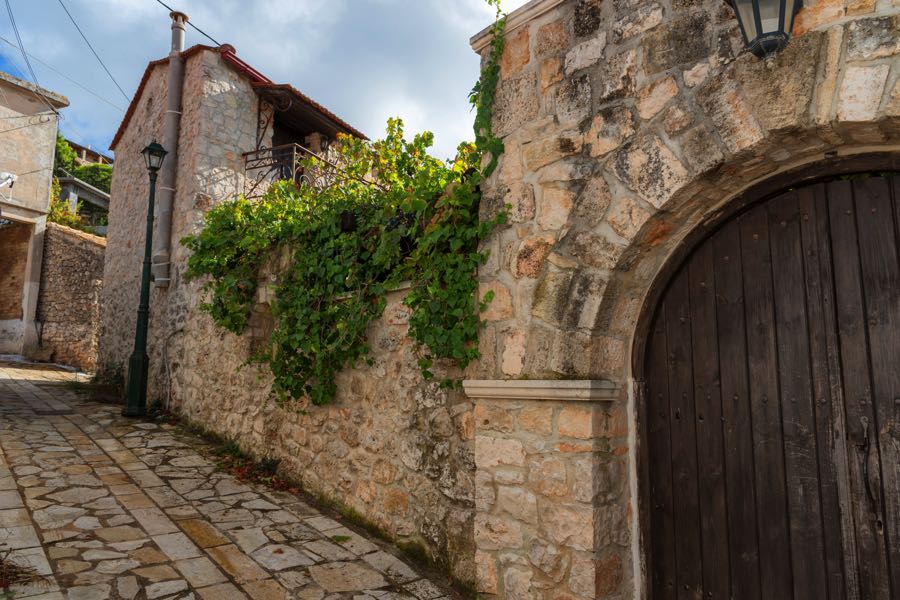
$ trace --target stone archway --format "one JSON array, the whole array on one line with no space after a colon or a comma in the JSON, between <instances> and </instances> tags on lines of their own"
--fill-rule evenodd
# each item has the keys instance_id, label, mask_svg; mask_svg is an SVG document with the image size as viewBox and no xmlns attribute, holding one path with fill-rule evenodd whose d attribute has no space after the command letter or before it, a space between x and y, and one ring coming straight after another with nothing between
<instances>
[{"instance_id":1,"label":"stone archway","mask_svg":"<svg viewBox=\"0 0 900 600\"><path fill-rule=\"evenodd\" d=\"M889 176L854 176L852 181L834 179L842 172L896 169L897 157L864 155L849 161L831 161L764 182L736 199L690 235L666 263L647 298L634 346L634 375L639 381L637 402L640 479L640 511L648 593L661 598L684 592L713 597L883 597L900 582L891 580L890 557L900 553L900 522L892 501L900 488L891 471L877 466L895 463L896 433L891 423L896 385L893 367L900 350L895 337L896 299L900 292L895 221L900 222L899 182ZM828 172L827 184L805 182Z\"/></svg>"},{"instance_id":2,"label":"stone archway","mask_svg":"<svg viewBox=\"0 0 900 600\"><path fill-rule=\"evenodd\" d=\"M479 341L483 359L467 373L475 381L468 388L475 404L476 520L480 591L503 597L544 599L554 594L570 598L641 597L645 594L640 543L638 468L640 452L634 382L642 377L630 357L641 354L646 326L640 317L668 263L757 186L797 182L817 168L839 170L873 155L896 156L900 148L900 86L896 71L897 8L831 10L831 4L812 0L800 14L791 44L773 60L761 61L743 51L732 10L718 0L675 3L663 10L626 9L625 3L601 3L594 0L548 0L531 4L508 21L507 44L495 106L494 127L506 144L497 173L486 185L486 212L509 204L509 223L484 244L491 256L479 273L482 289L496 294ZM538 459L563 457L566 494L549 484L562 470ZM575 500L571 484L591 478L591 493ZM488 33L473 41L479 52L486 47ZM896 170L896 157L881 164ZM592 539L574 534L591 528ZM551 449L560 456L540 456Z\"/></svg>"}]
</instances>

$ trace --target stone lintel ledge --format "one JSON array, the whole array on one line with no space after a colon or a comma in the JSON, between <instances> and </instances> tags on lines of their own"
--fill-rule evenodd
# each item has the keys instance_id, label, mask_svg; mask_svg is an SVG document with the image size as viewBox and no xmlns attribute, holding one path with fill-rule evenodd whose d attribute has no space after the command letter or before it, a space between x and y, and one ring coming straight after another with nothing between
<instances>
[{"instance_id":1,"label":"stone lintel ledge","mask_svg":"<svg viewBox=\"0 0 900 600\"><path fill-rule=\"evenodd\" d=\"M546 13L562 3L565 0L532 0L508 14L506 24L505 32L507 35L513 31ZM489 45L493 37L491 31L493 25L489 25L478 33L470 38L470 45L476 53L481 54L482 50Z\"/></svg>"},{"instance_id":2,"label":"stone lintel ledge","mask_svg":"<svg viewBox=\"0 0 900 600\"><path fill-rule=\"evenodd\" d=\"M619 387L612 382L605 380L465 380L462 385L468 398L488 400L531 400L585 402L613 402L619 400Z\"/></svg>"}]
</instances>

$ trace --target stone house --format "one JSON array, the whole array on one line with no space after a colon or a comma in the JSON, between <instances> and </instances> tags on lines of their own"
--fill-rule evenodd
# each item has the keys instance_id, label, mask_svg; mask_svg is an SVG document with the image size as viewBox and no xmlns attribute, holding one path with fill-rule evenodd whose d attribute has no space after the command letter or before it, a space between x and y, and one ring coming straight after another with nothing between
<instances>
[{"instance_id":1,"label":"stone house","mask_svg":"<svg viewBox=\"0 0 900 600\"><path fill-rule=\"evenodd\" d=\"M69 106L65 97L0 71L0 117L3 123L3 135L0 147L0 353L31 354L37 349L41 328L36 320L36 312L40 281L46 217L49 207L59 109Z\"/></svg>"},{"instance_id":2,"label":"stone house","mask_svg":"<svg viewBox=\"0 0 900 600\"><path fill-rule=\"evenodd\" d=\"M483 358L466 373L465 395L421 381L407 332L402 289L391 294L385 314L370 330L373 363L341 374L336 402L294 413L267 403L267 375L242 364L266 333L267 284L279 276L277 261L261 275L253 327L240 337L221 331L199 309L198 284L181 281L187 256L176 240L198 227L211 203L255 188L246 166L280 141L279 116L300 106L317 126L294 130L324 142L347 125L286 87L267 83L227 47L184 50L184 91L169 248L156 263L157 283L151 302L151 396L257 453L275 458L308 489L362 515L405 544L418 545L485 597L527 600L669 597L888 597L899 589L900 523L896 361L900 355L899 181L890 175L900 167L900 7L895 0L807 0L796 16L789 46L764 61L747 51L733 8L720 0L533 0L509 16L493 125L506 144L499 168L485 187L485 214L509 204L509 222L484 243L491 256L478 275L483 290L496 292L479 339ZM101 362L111 369L126 362L132 340L147 185L139 150L154 137L162 139L169 62L152 62L113 145L117 151L105 276ZM490 29L471 39L475 52L486 53Z\"/></svg>"}]
</instances>

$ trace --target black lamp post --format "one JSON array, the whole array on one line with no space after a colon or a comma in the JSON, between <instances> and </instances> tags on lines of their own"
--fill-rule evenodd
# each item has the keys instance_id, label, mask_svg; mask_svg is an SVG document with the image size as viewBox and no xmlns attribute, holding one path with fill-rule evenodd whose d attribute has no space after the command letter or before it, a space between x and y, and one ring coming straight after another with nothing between
<instances>
[{"instance_id":1,"label":"black lamp post","mask_svg":"<svg viewBox=\"0 0 900 600\"><path fill-rule=\"evenodd\" d=\"M728 0L735 10L744 38L745 42L752 53L761 58L767 58L773 56L786 46L790 37L794 21L794 17L802 6L802 0Z\"/></svg>"},{"instance_id":2,"label":"black lamp post","mask_svg":"<svg viewBox=\"0 0 900 600\"><path fill-rule=\"evenodd\" d=\"M142 151L149 174L150 187L146 228L145 247L139 304L137 318L134 349L129 361L128 379L126 403L121 415L128 417L143 417L146 413L146 405L148 370L149 359L146 350L148 329L152 239L154 214L155 190L158 172L168 151L154 140Z\"/></svg>"}]
</instances>

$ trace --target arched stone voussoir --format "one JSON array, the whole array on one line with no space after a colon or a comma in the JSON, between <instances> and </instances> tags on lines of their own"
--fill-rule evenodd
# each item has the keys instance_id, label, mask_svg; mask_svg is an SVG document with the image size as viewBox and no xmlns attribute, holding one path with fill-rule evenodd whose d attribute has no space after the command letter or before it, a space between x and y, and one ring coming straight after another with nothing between
<instances>
[{"instance_id":1,"label":"arched stone voussoir","mask_svg":"<svg viewBox=\"0 0 900 600\"><path fill-rule=\"evenodd\" d=\"M836 123L777 133L760 140L758 144L732 156L684 183L657 212L650 216L628 243L610 274L598 311L594 333L619 338L632 350L622 356L638 356L634 349L641 347L642 328L639 320L652 317L646 311L690 248L713 231L724 215L734 214L747 204L777 190L778 181L782 187L806 180L849 172L877 169L893 155L895 168L900 152L900 140L896 136L879 144L863 144L846 141L833 133L838 125L846 132L876 130L883 131L895 124L889 116L867 123ZM622 364L621 376L626 379L632 372L626 358Z\"/></svg>"}]
</instances>

